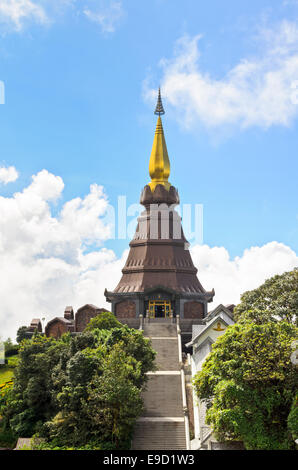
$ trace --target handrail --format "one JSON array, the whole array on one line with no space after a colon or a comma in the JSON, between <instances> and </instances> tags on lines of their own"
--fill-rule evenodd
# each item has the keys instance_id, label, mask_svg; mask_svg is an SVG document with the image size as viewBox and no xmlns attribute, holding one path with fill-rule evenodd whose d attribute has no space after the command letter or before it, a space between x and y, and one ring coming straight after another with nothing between
<instances>
[{"instance_id":1,"label":"handrail","mask_svg":"<svg viewBox=\"0 0 298 470\"><path fill-rule=\"evenodd\" d=\"M182 401L184 416L185 425L186 443L186 450L190 450L190 443L189 420L187 403L186 392L185 375L182 354L182 344L181 337L180 320L180 316L178 315L176 316L177 326L178 348L178 357L181 377L182 397Z\"/></svg>"}]
</instances>

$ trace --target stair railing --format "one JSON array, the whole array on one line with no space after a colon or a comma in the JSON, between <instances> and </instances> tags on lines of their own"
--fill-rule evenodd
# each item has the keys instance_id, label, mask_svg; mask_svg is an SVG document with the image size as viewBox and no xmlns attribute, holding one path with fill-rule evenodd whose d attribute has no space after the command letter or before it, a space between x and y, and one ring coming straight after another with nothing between
<instances>
[{"instance_id":1,"label":"stair railing","mask_svg":"<svg viewBox=\"0 0 298 470\"><path fill-rule=\"evenodd\" d=\"M178 314L176 317L177 328L178 346L178 357L181 376L182 396L182 401L184 416L185 427L186 441L186 450L190 450L190 440L189 421L187 401L186 394L186 389L185 376L183 360L182 353L182 345L181 336L180 321L180 317Z\"/></svg>"}]
</instances>

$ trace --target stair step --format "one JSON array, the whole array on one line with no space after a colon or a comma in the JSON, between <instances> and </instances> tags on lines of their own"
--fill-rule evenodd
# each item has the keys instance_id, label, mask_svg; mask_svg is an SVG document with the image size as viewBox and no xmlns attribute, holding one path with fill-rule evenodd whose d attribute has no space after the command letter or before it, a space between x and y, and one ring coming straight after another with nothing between
<instances>
[{"instance_id":1,"label":"stair step","mask_svg":"<svg viewBox=\"0 0 298 470\"><path fill-rule=\"evenodd\" d=\"M185 450L186 448L185 431L184 422L171 422L155 423L149 422L143 423L137 423L136 428L135 436L132 443L132 450Z\"/></svg>"},{"instance_id":2,"label":"stair step","mask_svg":"<svg viewBox=\"0 0 298 470\"><path fill-rule=\"evenodd\" d=\"M158 370L179 370L178 355L178 340L176 341L171 338L169 339L158 339L152 338L151 341L153 349L157 352L156 363Z\"/></svg>"},{"instance_id":3,"label":"stair step","mask_svg":"<svg viewBox=\"0 0 298 470\"><path fill-rule=\"evenodd\" d=\"M144 325L144 334L145 336L156 337L173 337L177 336L177 329L176 325L170 324L156 323L158 324L150 323Z\"/></svg>"},{"instance_id":4,"label":"stair step","mask_svg":"<svg viewBox=\"0 0 298 470\"><path fill-rule=\"evenodd\" d=\"M142 393L144 404L144 411L141 418L137 422L135 429L132 445L133 450L186 450L186 441L184 415L182 401L182 396L181 377L179 363L177 326L169 321L160 319L161 321L153 320L149 323L145 323L144 328L144 336L149 337L151 340L153 349L157 352L156 358L157 372L148 374L148 381L145 389Z\"/></svg>"},{"instance_id":5,"label":"stair step","mask_svg":"<svg viewBox=\"0 0 298 470\"><path fill-rule=\"evenodd\" d=\"M181 376L180 375L150 375L146 388L142 394L145 408L143 416L160 417L164 417L168 416L175 417L183 416L181 380Z\"/></svg>"}]
</instances>

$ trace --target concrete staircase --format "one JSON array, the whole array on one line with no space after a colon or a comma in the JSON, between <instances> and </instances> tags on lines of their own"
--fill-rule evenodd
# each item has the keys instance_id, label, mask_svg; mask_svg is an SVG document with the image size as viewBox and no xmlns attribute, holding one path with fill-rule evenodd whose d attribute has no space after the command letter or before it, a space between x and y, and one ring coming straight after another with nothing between
<instances>
[{"instance_id":1,"label":"concrete staircase","mask_svg":"<svg viewBox=\"0 0 298 470\"><path fill-rule=\"evenodd\" d=\"M144 410L142 417L137 421L132 446L133 450L186 450L186 438L184 414L183 409L181 376L179 362L177 327L165 319L164 321L151 320L151 322L144 325L144 335L152 340L152 347L157 351L156 362L158 370L153 373L149 373L149 379L146 388L143 392Z\"/></svg>"}]
</instances>

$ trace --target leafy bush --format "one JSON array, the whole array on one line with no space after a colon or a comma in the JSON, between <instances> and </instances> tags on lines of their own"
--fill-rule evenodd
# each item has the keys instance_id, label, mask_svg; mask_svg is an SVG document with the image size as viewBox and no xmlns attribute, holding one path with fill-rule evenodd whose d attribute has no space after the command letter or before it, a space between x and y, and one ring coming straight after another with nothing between
<instances>
[{"instance_id":1,"label":"leafy bush","mask_svg":"<svg viewBox=\"0 0 298 470\"><path fill-rule=\"evenodd\" d=\"M57 340L36 334L33 338L21 343L19 354L19 362L15 370L14 386L2 410L5 423L17 436L30 437L36 434L47 439L48 447L63 448L84 448L92 442L93 448L120 449L129 448L135 421L142 411L141 390L147 378L146 372L153 369L155 354L151 347L149 340L145 339L142 333L120 324L122 328L94 329L73 337L68 334Z\"/></svg>"},{"instance_id":2,"label":"leafy bush","mask_svg":"<svg viewBox=\"0 0 298 470\"><path fill-rule=\"evenodd\" d=\"M242 440L247 449L290 449L295 446L290 431L295 437L297 430L297 402L295 396L298 385L297 372L290 359L292 351L291 344L297 336L298 328L285 321L280 323L270 322L259 325L254 323L244 322L230 326L222 336L214 344L211 352L203 364L202 371L197 374L194 380L194 385L199 398L206 401L208 407L207 416L207 423L211 424L216 436L220 440Z\"/></svg>"},{"instance_id":3,"label":"leafy bush","mask_svg":"<svg viewBox=\"0 0 298 470\"><path fill-rule=\"evenodd\" d=\"M241 301L234 311L236 321L244 321L248 320L257 323L276 322L282 320L298 325L298 268L295 268L293 271L287 272L281 275L277 275L267 280L261 286L254 290L245 292L241 297Z\"/></svg>"},{"instance_id":4,"label":"leafy bush","mask_svg":"<svg viewBox=\"0 0 298 470\"><path fill-rule=\"evenodd\" d=\"M288 427L291 433L294 440L298 440L298 394L296 394L295 398L293 401L292 407L290 413L288 417Z\"/></svg>"},{"instance_id":5,"label":"leafy bush","mask_svg":"<svg viewBox=\"0 0 298 470\"><path fill-rule=\"evenodd\" d=\"M7 448L12 449L14 448L17 441L17 438L9 428L5 428L0 426L0 447L3 448Z\"/></svg>"},{"instance_id":6,"label":"leafy bush","mask_svg":"<svg viewBox=\"0 0 298 470\"><path fill-rule=\"evenodd\" d=\"M28 328L27 326L23 326L19 328L17 332L17 338L16 336L17 342L19 345L23 340L28 338Z\"/></svg>"},{"instance_id":7,"label":"leafy bush","mask_svg":"<svg viewBox=\"0 0 298 470\"><path fill-rule=\"evenodd\" d=\"M8 362L8 367L13 368L15 368L17 365L19 361L18 355L14 356L9 357Z\"/></svg>"},{"instance_id":8,"label":"leafy bush","mask_svg":"<svg viewBox=\"0 0 298 470\"><path fill-rule=\"evenodd\" d=\"M14 345L9 337L4 343L5 351L5 356L6 358L17 355L18 354L19 346L15 344Z\"/></svg>"},{"instance_id":9,"label":"leafy bush","mask_svg":"<svg viewBox=\"0 0 298 470\"><path fill-rule=\"evenodd\" d=\"M120 328L123 326L122 325L111 312L103 312L98 315L90 320L85 330L86 331L91 331L95 329L103 329L108 330L114 328Z\"/></svg>"}]
</instances>

